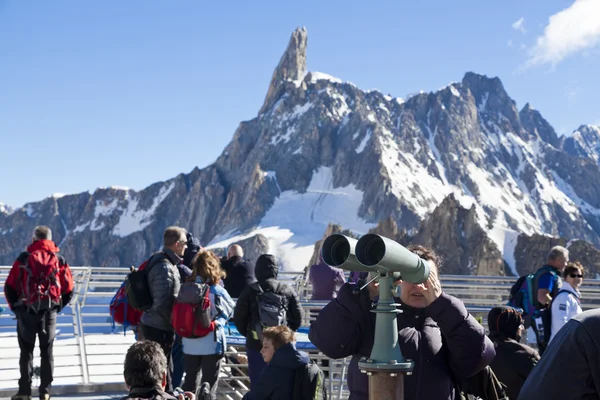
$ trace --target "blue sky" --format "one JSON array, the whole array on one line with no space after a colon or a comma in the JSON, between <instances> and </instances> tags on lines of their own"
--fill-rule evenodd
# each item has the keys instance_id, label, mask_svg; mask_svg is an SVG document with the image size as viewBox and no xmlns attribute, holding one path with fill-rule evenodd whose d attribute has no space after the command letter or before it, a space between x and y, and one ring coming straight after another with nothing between
<instances>
[{"instance_id":1,"label":"blue sky","mask_svg":"<svg viewBox=\"0 0 600 400\"><path fill-rule=\"evenodd\" d=\"M264 99L272 73L295 27L306 26L308 33L308 69L328 73L359 86L402 97L409 93L436 90L453 81L460 81L466 70L500 77L519 108L529 101L560 132L570 132L582 124L600 124L598 67L600 30L598 0L462 1L315 1L205 2L193 0L162 0L44 1L0 0L0 139L5 160L0 165L0 201L16 207L57 193L75 193L113 185L138 189L212 163L232 137L240 121L255 117Z\"/></svg>"}]
</instances>

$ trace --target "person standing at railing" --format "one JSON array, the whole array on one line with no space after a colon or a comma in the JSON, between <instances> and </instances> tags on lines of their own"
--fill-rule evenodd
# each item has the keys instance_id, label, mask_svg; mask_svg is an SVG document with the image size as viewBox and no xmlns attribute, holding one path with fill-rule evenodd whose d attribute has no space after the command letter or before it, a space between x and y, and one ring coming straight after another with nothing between
<instances>
[{"instance_id":1,"label":"person standing at railing","mask_svg":"<svg viewBox=\"0 0 600 400\"><path fill-rule=\"evenodd\" d=\"M172 378L173 371L172 350L175 336L171 323L171 317L174 301L180 290L180 277L177 265L181 263L187 244L186 230L180 227L172 226L165 230L163 236L163 251L164 257L150 268L147 273L148 285L153 304L150 309L143 312L140 325L143 339L153 341L159 344L164 352L168 362L166 392L173 393Z\"/></svg>"},{"instance_id":2,"label":"person standing at railing","mask_svg":"<svg viewBox=\"0 0 600 400\"><path fill-rule=\"evenodd\" d=\"M539 269L535 274L533 285L537 301L533 303L539 315L532 324L532 328L536 334L537 343L540 354L542 355L549 341L552 327L551 308L552 301L556 297L562 286L563 282L561 276L569 261L569 251L565 247L559 246L554 246L550 251L548 255L546 264Z\"/></svg>"},{"instance_id":3,"label":"person standing at railing","mask_svg":"<svg viewBox=\"0 0 600 400\"><path fill-rule=\"evenodd\" d=\"M220 261L211 251L200 251L192 262L192 274L188 281L209 285L210 313L211 320L214 324L214 331L205 336L196 338L189 338L185 337L182 339L184 356L185 378L183 389L187 391L195 391L201 384L208 383L210 387L211 399L216 400L219 376L220 370L226 347L225 326L233 314L234 302L225 289L219 284L225 275L220 265Z\"/></svg>"},{"instance_id":4,"label":"person standing at railing","mask_svg":"<svg viewBox=\"0 0 600 400\"><path fill-rule=\"evenodd\" d=\"M266 364L260 353L262 346L262 329L271 326L286 325L295 332L300 327L302 320L302 310L296 293L293 288L286 284L277 280L279 268L273 255L263 254L258 259L256 263L255 274L257 281L243 290L236 304L234 314L234 321L239 333L246 337L246 345L251 385L251 390L255 390L258 379Z\"/></svg>"},{"instance_id":5,"label":"person standing at railing","mask_svg":"<svg viewBox=\"0 0 600 400\"><path fill-rule=\"evenodd\" d=\"M10 399L15 400L30 400L33 371L33 361L36 336L39 337L41 363L40 364L40 382L39 391L40 399L45 400L50 399L50 387L53 380L54 359L53 354L53 345L56 334L56 323L57 315L70 301L73 295L74 283L69 266L63 257L57 254L59 249L52 240L52 231L46 226L37 226L34 230L31 244L27 247L27 251L18 256L6 280L4 288L7 303L17 318L17 332L20 351L20 375L18 393Z\"/></svg>"},{"instance_id":6,"label":"person standing at railing","mask_svg":"<svg viewBox=\"0 0 600 400\"><path fill-rule=\"evenodd\" d=\"M244 253L242 247L236 243L228 247L227 258L222 259L221 264L227 276L223 281L226 289L232 298L239 298L243 290L255 281L254 265L248 260L244 259Z\"/></svg>"},{"instance_id":7,"label":"person standing at railing","mask_svg":"<svg viewBox=\"0 0 600 400\"><path fill-rule=\"evenodd\" d=\"M421 246L410 246L408 249L430 263L431 269L428 281L419 285L401 281L399 298L394 299L401 303L402 312L397 315L398 341L403 356L414 361L414 372L404 377L404 400L454 400L459 398L458 387L459 383L484 369L491 361L495 355L493 344L485 334L485 329L470 315L465 306L460 300L443 292L438 277L438 259L433 251ZM378 283L372 282L363 290L357 290L356 284L348 283L343 285L336 298L323 308L316 320L312 322L309 333L309 340L328 357L337 359L352 356L347 377L351 400L367 400L369 391L367 375L359 372L358 359L370 356L375 338L375 313L371 312L378 294Z\"/></svg>"},{"instance_id":8,"label":"person standing at railing","mask_svg":"<svg viewBox=\"0 0 600 400\"><path fill-rule=\"evenodd\" d=\"M332 267L326 264L319 254L319 262L316 264L311 266L309 270L309 280L312 286L312 291L311 300L318 301L332 301L337 295L337 293L346 280L343 269Z\"/></svg>"},{"instance_id":9,"label":"person standing at railing","mask_svg":"<svg viewBox=\"0 0 600 400\"><path fill-rule=\"evenodd\" d=\"M182 285L192 273L191 267L193 259L202 248L200 240L192 235L189 231L187 234L187 246L184 253L182 261L177 267L180 275L180 284ZM184 372L184 357L182 339L179 335L175 334L175 339L172 350L173 368L172 384L174 388L181 386Z\"/></svg>"},{"instance_id":10,"label":"person standing at railing","mask_svg":"<svg viewBox=\"0 0 600 400\"><path fill-rule=\"evenodd\" d=\"M551 308L552 324L550 342L555 337L557 332L572 318L581 313L582 309L580 303L581 294L579 289L583 281L584 267L578 262L573 263L569 263L565 269L563 275L564 280L561 288L552 302Z\"/></svg>"}]
</instances>

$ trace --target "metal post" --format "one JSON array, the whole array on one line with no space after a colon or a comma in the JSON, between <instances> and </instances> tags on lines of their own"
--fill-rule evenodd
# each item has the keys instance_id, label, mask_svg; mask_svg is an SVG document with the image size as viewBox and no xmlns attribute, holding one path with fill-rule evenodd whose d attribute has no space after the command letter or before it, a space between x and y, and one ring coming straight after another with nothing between
<instances>
[{"instance_id":1,"label":"metal post","mask_svg":"<svg viewBox=\"0 0 600 400\"><path fill-rule=\"evenodd\" d=\"M404 392L404 374L411 374L415 364L409 360L405 360L400 350L398 339L397 314L402 312L396 308L400 305L394 303L392 294L393 278L391 273L381 273L379 280L379 299L376 309L371 311L377 313L374 344L369 358L360 360L358 364L361 372L369 374L369 400L402 400Z\"/></svg>"},{"instance_id":2,"label":"metal post","mask_svg":"<svg viewBox=\"0 0 600 400\"><path fill-rule=\"evenodd\" d=\"M404 400L404 373L400 373L376 372L371 374L368 379L369 383L369 399L371 400L375 399Z\"/></svg>"}]
</instances>

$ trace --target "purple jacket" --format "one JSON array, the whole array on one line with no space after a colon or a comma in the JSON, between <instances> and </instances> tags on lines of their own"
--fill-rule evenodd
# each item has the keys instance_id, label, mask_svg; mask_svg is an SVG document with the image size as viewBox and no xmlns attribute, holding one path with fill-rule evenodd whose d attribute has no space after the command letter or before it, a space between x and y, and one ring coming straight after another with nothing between
<instances>
[{"instance_id":1,"label":"purple jacket","mask_svg":"<svg viewBox=\"0 0 600 400\"><path fill-rule=\"evenodd\" d=\"M399 343L403 356L414 361L415 365L412 375L405 376L405 400L452 400L460 398L455 391L455 379L463 380L482 370L495 356L494 346L485 334L484 328L469 314L461 301L447 294L443 295L426 308L416 309L405 305L401 307L404 313L398 314ZM323 308L316 320L310 325L309 338L313 344L327 356L335 359L353 356L348 373L348 385L351 393L350 400L368 400L368 378L358 370L358 359L364 356L369 357L373 345L375 326L375 314L370 312L372 303L366 291L362 291L358 296L352 294L353 284L346 283L340 290L336 299Z\"/></svg>"},{"instance_id":2,"label":"purple jacket","mask_svg":"<svg viewBox=\"0 0 600 400\"><path fill-rule=\"evenodd\" d=\"M323 262L310 266L309 277L313 289L311 299L312 300L331 300L335 298L338 290L345 282L344 271L338 268L331 267Z\"/></svg>"}]
</instances>

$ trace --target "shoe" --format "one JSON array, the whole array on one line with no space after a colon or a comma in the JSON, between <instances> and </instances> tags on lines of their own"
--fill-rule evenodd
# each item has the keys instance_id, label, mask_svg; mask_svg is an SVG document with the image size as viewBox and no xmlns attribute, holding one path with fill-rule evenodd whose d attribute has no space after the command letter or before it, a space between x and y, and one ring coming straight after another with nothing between
<instances>
[{"instance_id":1,"label":"shoe","mask_svg":"<svg viewBox=\"0 0 600 400\"><path fill-rule=\"evenodd\" d=\"M33 398L29 395L25 395L17 394L13 396L12 395L11 400L30 400Z\"/></svg>"},{"instance_id":2,"label":"shoe","mask_svg":"<svg viewBox=\"0 0 600 400\"><path fill-rule=\"evenodd\" d=\"M43 394L45 395L40 395L40 400L50 400L50 395L48 394Z\"/></svg>"},{"instance_id":3,"label":"shoe","mask_svg":"<svg viewBox=\"0 0 600 400\"><path fill-rule=\"evenodd\" d=\"M197 389L196 394L196 400L211 400L211 394L210 390L211 388L209 382L205 382Z\"/></svg>"}]
</instances>

